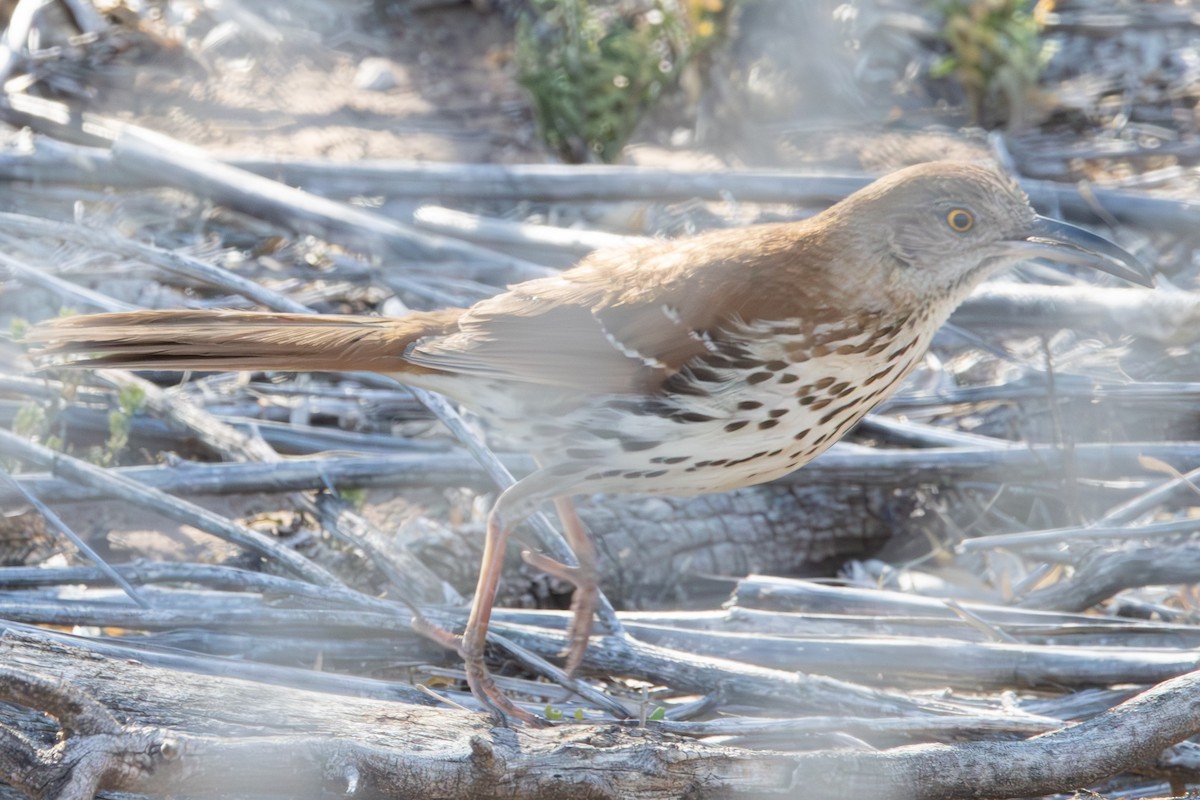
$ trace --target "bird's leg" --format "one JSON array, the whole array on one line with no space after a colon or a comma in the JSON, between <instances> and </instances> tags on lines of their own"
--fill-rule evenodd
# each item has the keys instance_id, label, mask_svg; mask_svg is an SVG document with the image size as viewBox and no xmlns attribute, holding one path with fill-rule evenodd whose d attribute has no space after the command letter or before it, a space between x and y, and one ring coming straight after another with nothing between
<instances>
[{"instance_id":1,"label":"bird's leg","mask_svg":"<svg viewBox=\"0 0 1200 800\"><path fill-rule=\"evenodd\" d=\"M569 478L544 470L539 470L510 487L499 496L488 515L483 555L478 580L466 626L461 637L452 635L418 619L414 621L424 633L445 646L455 648L463 658L468 684L475 697L502 717L510 716L532 725L544 724L543 720L518 707L504 695L488 672L484 658L488 628L502 572L505 547L509 534L529 516L543 500L557 497L573 483ZM570 528L568 520L574 517L575 529L567 532L573 544L577 536L582 535L590 562L594 565L594 550L586 531L569 505L563 522ZM590 609L595 609L599 590L593 589ZM594 566L588 566L595 587ZM589 610L587 616L589 626L592 614Z\"/></svg>"},{"instance_id":2,"label":"bird's leg","mask_svg":"<svg viewBox=\"0 0 1200 800\"><path fill-rule=\"evenodd\" d=\"M475 697L502 715L509 715L530 724L541 724L538 718L513 704L498 687L488 671L484 659L487 632L503 566L503 559L510 526L502 516L502 502L509 492L505 492L497 501L488 516L483 558L468 620L457 649L464 661L468 685Z\"/></svg>"},{"instance_id":3,"label":"bird's leg","mask_svg":"<svg viewBox=\"0 0 1200 800\"><path fill-rule=\"evenodd\" d=\"M531 565L574 586L574 591L571 608L572 620L568 630L565 670L568 675L572 674L582 661L592 632L595 614L599 601L599 584L596 566L596 551L594 541L579 516L570 497L564 496L553 500L563 526L565 536L578 561L578 566L569 566L542 554L537 554L527 550L522 553L523 559Z\"/></svg>"},{"instance_id":4,"label":"bird's leg","mask_svg":"<svg viewBox=\"0 0 1200 800\"><path fill-rule=\"evenodd\" d=\"M502 571L506 542L510 532L527 519L542 501L559 496L565 487L572 484L571 479L546 470L539 470L524 478L501 493L488 516L483 558L468 620L457 648L464 660L468 684L476 697L501 715L509 715L530 724L542 724L542 720L516 706L501 691L488 672L484 660L487 632Z\"/></svg>"}]
</instances>

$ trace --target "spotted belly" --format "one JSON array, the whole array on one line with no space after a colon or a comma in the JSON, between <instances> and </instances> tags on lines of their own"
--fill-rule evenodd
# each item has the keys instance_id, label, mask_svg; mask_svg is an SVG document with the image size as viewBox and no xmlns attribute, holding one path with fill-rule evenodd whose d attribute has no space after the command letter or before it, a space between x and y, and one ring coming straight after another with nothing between
<instances>
[{"instance_id":1,"label":"spotted belly","mask_svg":"<svg viewBox=\"0 0 1200 800\"><path fill-rule=\"evenodd\" d=\"M666 414L652 402L642 414L629 402L618 399L615 414L612 407L590 409L574 422L564 419L563 447L546 455L547 467L578 477L592 492L638 492L681 495L728 490L773 480L799 468L829 448L870 411L889 396L916 365L924 351L923 343L913 340L911 346L889 360L866 364L834 358L811 361L778 371L771 379L726 398L725 408L714 408L713 402L692 402L690 396L678 400L674 412Z\"/></svg>"},{"instance_id":2,"label":"spotted belly","mask_svg":"<svg viewBox=\"0 0 1200 800\"><path fill-rule=\"evenodd\" d=\"M791 361L797 349L785 336L772 337L755 350L744 347L741 364L727 369L707 365L680 374L692 383L657 395L576 395L567 390L538 386L484 386L473 380L466 388L453 376L433 378L429 388L451 395L489 419L499 430L536 454L544 469L561 477L562 486L590 492L630 492L681 495L727 490L768 481L796 470L827 449L896 388L919 361L932 337L897 328L882 335L876 332L838 340L839 346L812 349Z\"/></svg>"}]
</instances>

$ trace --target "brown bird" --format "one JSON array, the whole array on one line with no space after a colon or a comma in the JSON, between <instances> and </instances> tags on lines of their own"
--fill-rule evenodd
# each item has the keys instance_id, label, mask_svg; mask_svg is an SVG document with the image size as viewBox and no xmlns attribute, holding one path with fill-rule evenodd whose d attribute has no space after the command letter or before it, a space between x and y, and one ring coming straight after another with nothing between
<instances>
[{"instance_id":1,"label":"brown bird","mask_svg":"<svg viewBox=\"0 0 1200 800\"><path fill-rule=\"evenodd\" d=\"M964 163L932 163L904 169L877 181L809 220L711 232L691 238L595 253L559 276L525 282L469 308L412 314L400 319L241 312L150 311L70 317L37 326L30 335L49 354L89 355L72 365L189 370L373 370L449 396L524 442L542 466L499 496L488 518L485 554L468 624L454 644L463 656L472 691L487 704L528 721L533 717L508 701L491 680L482 657L507 534L542 502L581 493L629 492L685 495L738 488L786 475L824 451L891 393L920 361L936 331L973 287L1003 266L1038 257L1092 267L1149 287L1150 273L1129 253L1084 230L1037 216L1016 184L988 168ZM564 516L569 539L578 552L581 566L572 570L542 557L536 563L575 581L577 603L568 666L576 665L586 646L597 594L590 543L571 513Z\"/></svg>"}]
</instances>

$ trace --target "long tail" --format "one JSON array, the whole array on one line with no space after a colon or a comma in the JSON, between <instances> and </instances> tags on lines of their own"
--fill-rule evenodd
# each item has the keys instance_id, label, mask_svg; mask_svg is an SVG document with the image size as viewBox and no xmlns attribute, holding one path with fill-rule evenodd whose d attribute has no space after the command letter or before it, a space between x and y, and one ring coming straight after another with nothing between
<instances>
[{"instance_id":1,"label":"long tail","mask_svg":"<svg viewBox=\"0 0 1200 800\"><path fill-rule=\"evenodd\" d=\"M189 370L374 371L389 373L419 373L432 371L406 362L404 354L410 344L419 339L452 331L463 309L450 309L395 318L224 311L137 311L66 317L34 326L25 338L42 346L35 356L69 355L68 366L92 367L107 366L135 369Z\"/></svg>"}]
</instances>

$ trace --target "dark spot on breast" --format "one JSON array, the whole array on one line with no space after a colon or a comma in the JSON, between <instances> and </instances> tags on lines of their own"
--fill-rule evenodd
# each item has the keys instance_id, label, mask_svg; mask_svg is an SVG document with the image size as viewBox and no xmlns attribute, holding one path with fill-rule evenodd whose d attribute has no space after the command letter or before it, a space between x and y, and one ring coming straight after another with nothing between
<instances>
[{"instance_id":1,"label":"dark spot on breast","mask_svg":"<svg viewBox=\"0 0 1200 800\"><path fill-rule=\"evenodd\" d=\"M711 421L717 418L708 415L696 412L682 412L671 415L671 419L677 422L684 422L695 423Z\"/></svg>"},{"instance_id":2,"label":"dark spot on breast","mask_svg":"<svg viewBox=\"0 0 1200 800\"><path fill-rule=\"evenodd\" d=\"M832 434L832 430L823 434L814 441L814 446L820 445L829 439Z\"/></svg>"},{"instance_id":3,"label":"dark spot on breast","mask_svg":"<svg viewBox=\"0 0 1200 800\"><path fill-rule=\"evenodd\" d=\"M602 473L602 478L610 478L615 477L623 473L621 469L610 469L612 470L607 470Z\"/></svg>"},{"instance_id":4,"label":"dark spot on breast","mask_svg":"<svg viewBox=\"0 0 1200 800\"><path fill-rule=\"evenodd\" d=\"M841 398L853 393L856 387L851 385L852 386L848 386L840 391L835 395L837 398Z\"/></svg>"},{"instance_id":5,"label":"dark spot on breast","mask_svg":"<svg viewBox=\"0 0 1200 800\"><path fill-rule=\"evenodd\" d=\"M867 386L885 377L890 373L891 373L897 364L897 362L890 362L888 366L872 375L864 382L864 386Z\"/></svg>"},{"instance_id":6,"label":"dark spot on breast","mask_svg":"<svg viewBox=\"0 0 1200 800\"><path fill-rule=\"evenodd\" d=\"M667 464L677 464L689 460L690 456L677 456L675 457L661 457L658 459L653 459L660 463Z\"/></svg>"},{"instance_id":7,"label":"dark spot on breast","mask_svg":"<svg viewBox=\"0 0 1200 800\"><path fill-rule=\"evenodd\" d=\"M657 478L667 474L668 470L657 470L644 473L643 477L648 479Z\"/></svg>"},{"instance_id":8,"label":"dark spot on breast","mask_svg":"<svg viewBox=\"0 0 1200 800\"><path fill-rule=\"evenodd\" d=\"M746 383L750 385L755 385L770 379L773 373L767 372L755 372L746 377Z\"/></svg>"},{"instance_id":9,"label":"dark spot on breast","mask_svg":"<svg viewBox=\"0 0 1200 800\"><path fill-rule=\"evenodd\" d=\"M723 428L727 432L734 432L744 427L749 424L749 420L741 420L729 423Z\"/></svg>"},{"instance_id":10,"label":"dark spot on breast","mask_svg":"<svg viewBox=\"0 0 1200 800\"><path fill-rule=\"evenodd\" d=\"M767 452L768 458L774 457L779 455L783 452L782 448Z\"/></svg>"},{"instance_id":11,"label":"dark spot on breast","mask_svg":"<svg viewBox=\"0 0 1200 800\"><path fill-rule=\"evenodd\" d=\"M799 380L798 376L794 374L789 372L784 372L780 377L778 382L781 384L789 384L795 382Z\"/></svg>"},{"instance_id":12,"label":"dark spot on breast","mask_svg":"<svg viewBox=\"0 0 1200 800\"><path fill-rule=\"evenodd\" d=\"M914 338L909 340L906 344L888 354L888 359L894 359L906 353L913 348L917 340Z\"/></svg>"},{"instance_id":13,"label":"dark spot on breast","mask_svg":"<svg viewBox=\"0 0 1200 800\"><path fill-rule=\"evenodd\" d=\"M769 419L758 423L758 428L763 430L772 428L778 425L779 421L776 419Z\"/></svg>"},{"instance_id":14,"label":"dark spot on breast","mask_svg":"<svg viewBox=\"0 0 1200 800\"><path fill-rule=\"evenodd\" d=\"M807 429L804 429L792 437L796 440L801 440L805 438L810 434L811 428Z\"/></svg>"},{"instance_id":15,"label":"dark spot on breast","mask_svg":"<svg viewBox=\"0 0 1200 800\"><path fill-rule=\"evenodd\" d=\"M857 415L852 414L847 416L839 423L835 429L835 435L840 436L845 431L849 429L858 419Z\"/></svg>"},{"instance_id":16,"label":"dark spot on breast","mask_svg":"<svg viewBox=\"0 0 1200 800\"><path fill-rule=\"evenodd\" d=\"M771 410L767 415L772 418L777 418L786 415L789 411L788 409L779 408Z\"/></svg>"},{"instance_id":17,"label":"dark spot on breast","mask_svg":"<svg viewBox=\"0 0 1200 800\"><path fill-rule=\"evenodd\" d=\"M844 412L859 404L860 401L856 400L842 405L832 410L826 414L819 420L819 424L824 425L835 419Z\"/></svg>"},{"instance_id":18,"label":"dark spot on breast","mask_svg":"<svg viewBox=\"0 0 1200 800\"><path fill-rule=\"evenodd\" d=\"M788 366L788 362L776 359L767 362L763 365L766 369L777 372L783 370Z\"/></svg>"},{"instance_id":19,"label":"dark spot on breast","mask_svg":"<svg viewBox=\"0 0 1200 800\"><path fill-rule=\"evenodd\" d=\"M736 368L745 370L756 369L763 367L763 363L761 360L747 357L742 357L732 360L732 366Z\"/></svg>"},{"instance_id":20,"label":"dark spot on breast","mask_svg":"<svg viewBox=\"0 0 1200 800\"><path fill-rule=\"evenodd\" d=\"M721 375L714 370L698 366L693 366L689 370L694 379L706 382L717 382L721 380Z\"/></svg>"},{"instance_id":21,"label":"dark spot on breast","mask_svg":"<svg viewBox=\"0 0 1200 800\"><path fill-rule=\"evenodd\" d=\"M849 383L844 381L835 384L829 387L828 393L832 395L836 395L847 388L849 387Z\"/></svg>"},{"instance_id":22,"label":"dark spot on breast","mask_svg":"<svg viewBox=\"0 0 1200 800\"><path fill-rule=\"evenodd\" d=\"M763 403L751 400L749 401L742 401L737 404L737 409L742 410L753 410L762 407Z\"/></svg>"},{"instance_id":23,"label":"dark spot on breast","mask_svg":"<svg viewBox=\"0 0 1200 800\"><path fill-rule=\"evenodd\" d=\"M644 472L640 471L630 471L624 473L621 477L628 479L635 479L643 477Z\"/></svg>"},{"instance_id":24,"label":"dark spot on breast","mask_svg":"<svg viewBox=\"0 0 1200 800\"><path fill-rule=\"evenodd\" d=\"M818 410L822 409L826 407L832 403L832 398L823 398L825 399L816 400L811 403L811 408L814 410Z\"/></svg>"},{"instance_id":25,"label":"dark spot on breast","mask_svg":"<svg viewBox=\"0 0 1200 800\"><path fill-rule=\"evenodd\" d=\"M890 342L888 341L884 341L872 347L866 351L867 356L872 356L877 355L883 351L887 347Z\"/></svg>"},{"instance_id":26,"label":"dark spot on breast","mask_svg":"<svg viewBox=\"0 0 1200 800\"><path fill-rule=\"evenodd\" d=\"M725 467L733 467L765 456L767 451L760 451L749 456L739 459L731 460L724 464Z\"/></svg>"},{"instance_id":27,"label":"dark spot on breast","mask_svg":"<svg viewBox=\"0 0 1200 800\"><path fill-rule=\"evenodd\" d=\"M831 377L825 377L812 384L814 389L822 390L832 386L835 382L835 378Z\"/></svg>"},{"instance_id":28,"label":"dark spot on breast","mask_svg":"<svg viewBox=\"0 0 1200 800\"><path fill-rule=\"evenodd\" d=\"M831 352L831 348L827 345L823 344L816 344L811 349L811 353L812 357L817 358L826 356Z\"/></svg>"},{"instance_id":29,"label":"dark spot on breast","mask_svg":"<svg viewBox=\"0 0 1200 800\"><path fill-rule=\"evenodd\" d=\"M652 449L659 446L662 442L654 441L648 441L628 440L621 443L622 450L629 452L634 452Z\"/></svg>"},{"instance_id":30,"label":"dark spot on breast","mask_svg":"<svg viewBox=\"0 0 1200 800\"><path fill-rule=\"evenodd\" d=\"M799 398L799 404L802 406L806 406L810 405L814 402L816 398L811 394L805 394Z\"/></svg>"}]
</instances>

